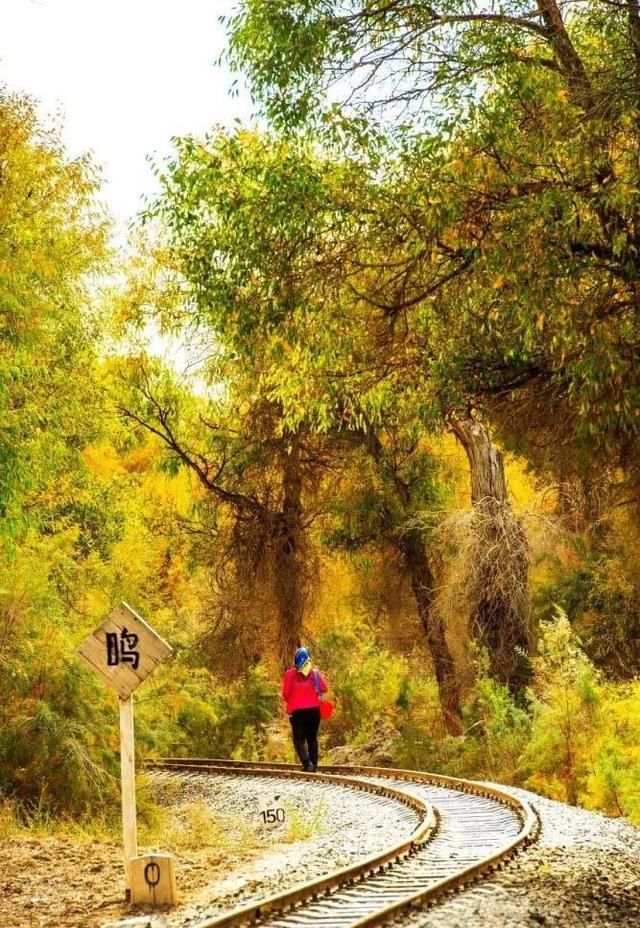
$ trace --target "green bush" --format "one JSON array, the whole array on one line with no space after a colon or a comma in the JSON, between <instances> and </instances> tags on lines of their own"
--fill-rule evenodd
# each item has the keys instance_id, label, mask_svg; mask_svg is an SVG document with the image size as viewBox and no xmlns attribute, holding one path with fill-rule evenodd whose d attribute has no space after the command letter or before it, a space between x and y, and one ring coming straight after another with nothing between
<instances>
[{"instance_id":1,"label":"green bush","mask_svg":"<svg viewBox=\"0 0 640 928\"><path fill-rule=\"evenodd\" d=\"M564 611L557 606L555 620L541 624L538 656L534 661L534 684L532 690L533 721L531 739L524 752L522 762L528 773L528 785L576 805L584 789L591 759L591 749L601 724L601 691L597 672L583 651Z\"/></svg>"},{"instance_id":2,"label":"green bush","mask_svg":"<svg viewBox=\"0 0 640 928\"><path fill-rule=\"evenodd\" d=\"M637 576L625 553L608 553L596 552L584 556L581 565L571 570L564 569L559 561L555 565L555 575L553 581L540 588L534 598L534 611L544 622L554 617L557 604L561 607L583 642L584 651L598 669L603 671L612 679L626 680L634 678L640 670L640 650L637 644L640 637L640 615L637 607L640 590Z\"/></svg>"},{"instance_id":3,"label":"green bush","mask_svg":"<svg viewBox=\"0 0 640 928\"><path fill-rule=\"evenodd\" d=\"M83 632L66 605L51 571L53 557L50 545L60 545L60 539L21 549L13 561L0 569L0 682L3 696L0 706L0 793L18 803L25 820L31 819L36 809L57 815L81 817L90 811L95 815L116 810L119 800L119 747L117 698L74 653ZM271 720L278 704L275 688L261 669L253 669L245 680L222 687L205 667L192 666L186 659L189 648L179 646L177 656L161 668L136 693L136 743L139 759L169 755L231 756L236 751L253 756L261 749L265 725ZM99 621L91 617L84 622L86 633Z\"/></svg>"},{"instance_id":4,"label":"green bush","mask_svg":"<svg viewBox=\"0 0 640 928\"><path fill-rule=\"evenodd\" d=\"M274 683L268 679L266 672L260 667L252 668L246 678L231 685L222 686L206 668L191 667L177 660L159 672L155 688L140 706L139 717L140 743L148 753L158 756L164 755L214 757L232 757L242 744L252 743L258 753L263 747L265 726L272 720L279 703Z\"/></svg>"},{"instance_id":5,"label":"green bush","mask_svg":"<svg viewBox=\"0 0 640 928\"><path fill-rule=\"evenodd\" d=\"M71 622L62 602L49 582L46 566L30 552L18 558L0 573L0 685L3 696L0 706L0 791L15 797L27 808L43 805L57 812L79 814L95 803L112 801L117 794L117 739L117 713L108 711L109 697L104 688L90 671L83 669L74 654Z\"/></svg>"},{"instance_id":6,"label":"green bush","mask_svg":"<svg viewBox=\"0 0 640 928\"><path fill-rule=\"evenodd\" d=\"M350 630L332 630L321 638L316 649L317 661L326 671L333 697L337 701L338 709L328 730L331 745L347 743L364 743L373 735L382 718L396 726L400 717L409 710L415 689L419 684L419 678L413 678L407 659L393 655L379 644L370 629L363 627Z\"/></svg>"},{"instance_id":7,"label":"green bush","mask_svg":"<svg viewBox=\"0 0 640 928\"><path fill-rule=\"evenodd\" d=\"M530 720L525 710L518 706L507 688L486 677L478 677L465 703L463 713L465 730L461 737L452 737L443 733L440 721L429 724L428 717L409 716L401 725L399 738L395 748L396 761L400 766L477 779L490 779L510 783L518 782L519 758L530 732ZM432 698L437 711L437 693L434 685Z\"/></svg>"}]
</instances>

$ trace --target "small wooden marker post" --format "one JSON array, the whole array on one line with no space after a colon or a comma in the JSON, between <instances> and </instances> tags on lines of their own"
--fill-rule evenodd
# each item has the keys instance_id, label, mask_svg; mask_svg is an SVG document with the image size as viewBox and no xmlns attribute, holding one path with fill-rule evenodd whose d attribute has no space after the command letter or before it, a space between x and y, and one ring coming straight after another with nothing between
<instances>
[{"instance_id":1,"label":"small wooden marker post","mask_svg":"<svg viewBox=\"0 0 640 928\"><path fill-rule=\"evenodd\" d=\"M136 902L154 906L173 905L177 897L174 863L173 855L163 854L153 854L133 858L130 862L132 896Z\"/></svg>"},{"instance_id":2,"label":"small wooden marker post","mask_svg":"<svg viewBox=\"0 0 640 928\"><path fill-rule=\"evenodd\" d=\"M177 898L173 856L161 854L138 857L135 778L133 691L173 650L130 606L123 602L112 611L107 618L78 648L78 654L118 693L120 714L121 777L123 840L126 879L131 903L144 902L154 905L175 904Z\"/></svg>"}]
</instances>

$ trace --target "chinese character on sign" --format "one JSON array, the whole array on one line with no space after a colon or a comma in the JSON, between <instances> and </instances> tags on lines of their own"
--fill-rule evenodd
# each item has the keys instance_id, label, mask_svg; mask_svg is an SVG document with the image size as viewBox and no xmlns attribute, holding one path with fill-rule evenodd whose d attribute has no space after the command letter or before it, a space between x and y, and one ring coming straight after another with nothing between
<instances>
[{"instance_id":1,"label":"chinese character on sign","mask_svg":"<svg viewBox=\"0 0 640 928\"><path fill-rule=\"evenodd\" d=\"M140 656L136 648L138 644L138 635L134 633L129 633L127 629L123 627L119 635L115 632L106 632L107 662L107 666L116 666L120 664L131 664L134 671L138 668Z\"/></svg>"},{"instance_id":2,"label":"chinese character on sign","mask_svg":"<svg viewBox=\"0 0 640 928\"><path fill-rule=\"evenodd\" d=\"M121 699L128 699L131 694L153 669L171 653L171 647L126 603L121 603L112 610L100 626L83 641L77 651L90 667L103 677L106 683L117 692Z\"/></svg>"}]
</instances>

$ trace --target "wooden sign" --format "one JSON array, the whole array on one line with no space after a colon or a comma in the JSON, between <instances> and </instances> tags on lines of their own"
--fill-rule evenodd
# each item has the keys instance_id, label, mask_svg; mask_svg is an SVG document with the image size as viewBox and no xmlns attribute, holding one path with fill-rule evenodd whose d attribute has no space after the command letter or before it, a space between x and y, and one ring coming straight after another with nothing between
<instances>
[{"instance_id":1,"label":"wooden sign","mask_svg":"<svg viewBox=\"0 0 640 928\"><path fill-rule=\"evenodd\" d=\"M131 861L131 902L138 904L147 904L153 906L175 905L177 901L177 893L174 864L175 860L173 856L168 854L152 854L136 857Z\"/></svg>"},{"instance_id":2,"label":"wooden sign","mask_svg":"<svg viewBox=\"0 0 640 928\"><path fill-rule=\"evenodd\" d=\"M78 653L106 682L122 699L126 699L160 662L172 653L172 649L130 606L123 602L112 611L107 618L78 648Z\"/></svg>"},{"instance_id":3,"label":"wooden sign","mask_svg":"<svg viewBox=\"0 0 640 928\"><path fill-rule=\"evenodd\" d=\"M162 855L162 863L155 863L146 873L156 875L156 867L163 875L161 890L151 892L143 876L134 883L132 862L138 859L135 770L133 692L161 661L172 653L172 649L130 606L122 602L93 633L86 638L78 649L78 654L118 693L120 713L120 745L123 840L126 878L131 901L147 900L149 890L152 904L156 898L175 897L175 878L172 864L165 863L168 855ZM137 891L140 896L138 900L135 895Z\"/></svg>"}]
</instances>

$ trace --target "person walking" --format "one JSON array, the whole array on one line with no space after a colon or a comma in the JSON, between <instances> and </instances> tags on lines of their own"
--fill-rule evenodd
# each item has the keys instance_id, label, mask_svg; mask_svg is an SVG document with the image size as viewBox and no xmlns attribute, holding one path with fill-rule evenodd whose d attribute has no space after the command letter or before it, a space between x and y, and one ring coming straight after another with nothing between
<instances>
[{"instance_id":1,"label":"person walking","mask_svg":"<svg viewBox=\"0 0 640 928\"><path fill-rule=\"evenodd\" d=\"M286 711L290 719L295 749L304 770L308 772L316 772L318 763L318 733L321 717L321 697L328 689L325 679L317 669L313 668L311 658L306 648L300 646L294 654L294 666L286 671L283 678L282 696L286 704Z\"/></svg>"}]
</instances>

